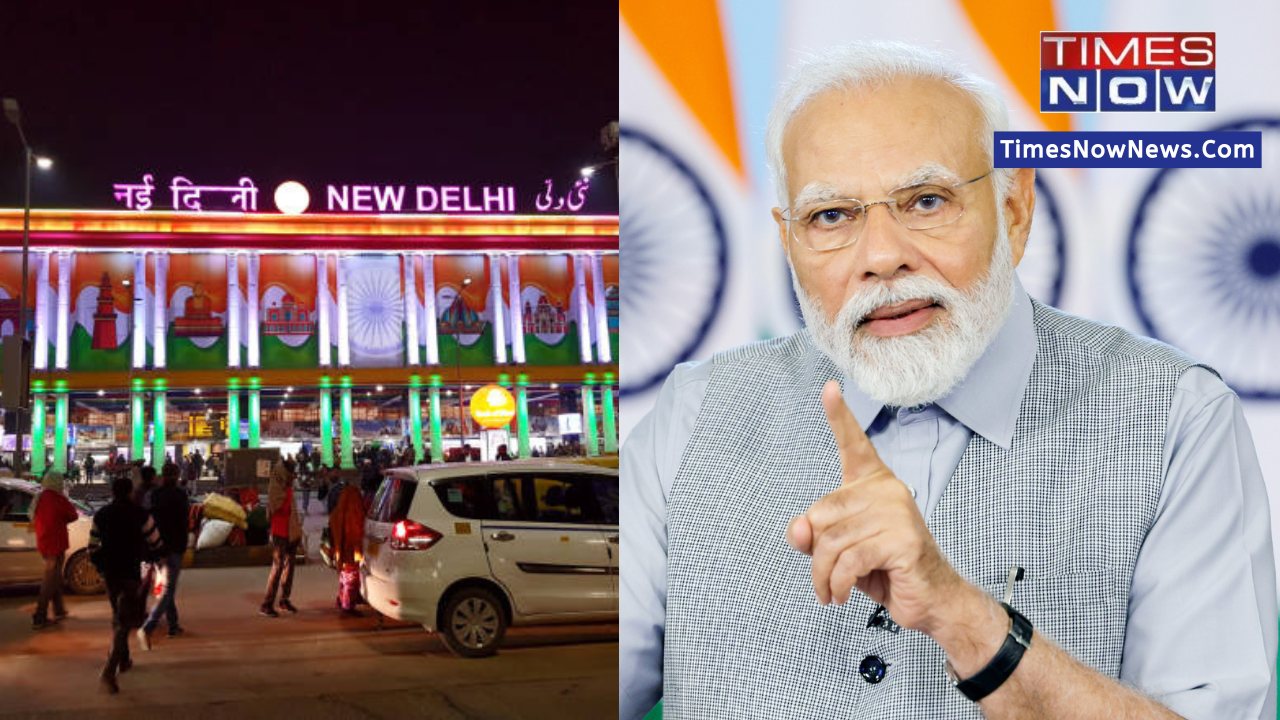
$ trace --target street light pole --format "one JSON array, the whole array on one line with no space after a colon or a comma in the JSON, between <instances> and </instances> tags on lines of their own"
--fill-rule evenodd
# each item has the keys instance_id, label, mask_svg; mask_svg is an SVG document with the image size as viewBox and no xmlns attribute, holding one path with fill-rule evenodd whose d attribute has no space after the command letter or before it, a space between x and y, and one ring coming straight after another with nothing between
<instances>
[{"instance_id":1,"label":"street light pole","mask_svg":"<svg viewBox=\"0 0 1280 720\"><path fill-rule=\"evenodd\" d=\"M16 99L4 98L3 103L5 115L16 128L24 150L24 195L23 242L19 298L18 321L15 331L19 344L25 347L27 330L26 321L29 245L31 168L33 153L22 129L20 109ZM14 424L16 432L13 466L15 477L22 477L22 441L23 433L21 427L22 408L18 408L19 422ZM21 370L22 379L24 384L29 374L26 360L27 355L24 351L21 355L23 359ZM32 453L37 451L37 444L33 436L32 441ZM20 393L19 399L26 393ZM43 446L38 450L43 453Z\"/></svg>"}]
</instances>

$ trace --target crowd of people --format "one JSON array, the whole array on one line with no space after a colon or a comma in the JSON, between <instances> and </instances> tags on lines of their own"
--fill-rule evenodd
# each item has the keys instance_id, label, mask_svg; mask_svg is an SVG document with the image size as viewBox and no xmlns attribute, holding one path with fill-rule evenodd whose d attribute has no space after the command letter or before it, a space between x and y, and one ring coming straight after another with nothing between
<instances>
[{"instance_id":1,"label":"crowd of people","mask_svg":"<svg viewBox=\"0 0 1280 720\"><path fill-rule=\"evenodd\" d=\"M164 621L170 639L182 635L177 594L188 538L188 525L192 499L185 488L183 465L170 461L157 473L153 467L128 462L111 475L111 501L95 513L89 541L89 557L102 576L112 613L112 642L107 662L99 677L103 690L113 694L119 692L119 675L133 667L129 646L131 632L142 649L150 650L152 635ZM330 529L339 572L339 587L335 604L345 614L358 614L359 581L355 560L363 539L363 518L370 496L362 484L340 482L336 473L322 464L316 467L299 456L274 463L268 487L266 512L269 518L272 564L259 614L270 617L299 612L290 600L295 559L304 530L294 492L306 467L307 483L318 481L333 489ZM68 525L79 517L67 496L63 473L48 471L30 510L45 571L32 622L34 631L51 627L68 617L62 590L63 567L69 545ZM146 605L155 585L163 585L163 593L150 609Z\"/></svg>"}]
</instances>

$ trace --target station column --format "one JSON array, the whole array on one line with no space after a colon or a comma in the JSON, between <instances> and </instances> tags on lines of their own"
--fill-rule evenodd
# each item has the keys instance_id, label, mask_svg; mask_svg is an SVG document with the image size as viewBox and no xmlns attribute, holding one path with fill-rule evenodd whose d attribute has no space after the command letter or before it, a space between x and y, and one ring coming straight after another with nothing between
<instances>
[{"instance_id":1,"label":"station column","mask_svg":"<svg viewBox=\"0 0 1280 720\"><path fill-rule=\"evenodd\" d=\"M411 440L414 450L415 463L420 463L424 461L423 433L421 411L420 376L415 375L411 377L411 382L408 392L409 415L410 419Z\"/></svg>"},{"instance_id":2,"label":"station column","mask_svg":"<svg viewBox=\"0 0 1280 720\"><path fill-rule=\"evenodd\" d=\"M333 445L332 412L331 401L330 380L328 376L324 376L320 380L319 401L321 457L322 464L330 468L334 468Z\"/></svg>"},{"instance_id":3,"label":"station column","mask_svg":"<svg viewBox=\"0 0 1280 720\"><path fill-rule=\"evenodd\" d=\"M258 448L260 443L260 379L253 376L250 380L250 387L248 392L249 406L248 410L249 416L249 438L248 442L250 448Z\"/></svg>"},{"instance_id":4,"label":"station column","mask_svg":"<svg viewBox=\"0 0 1280 720\"><path fill-rule=\"evenodd\" d=\"M144 457L145 434L145 413L143 380L139 378L134 378L131 393L131 430L130 461L140 460Z\"/></svg>"},{"instance_id":5,"label":"station column","mask_svg":"<svg viewBox=\"0 0 1280 720\"><path fill-rule=\"evenodd\" d=\"M54 456L52 466L54 470L65 474L67 470L67 447L68 413L69 397L64 380L55 381L55 431Z\"/></svg>"},{"instance_id":6,"label":"station column","mask_svg":"<svg viewBox=\"0 0 1280 720\"><path fill-rule=\"evenodd\" d=\"M596 420L594 394L593 386L595 382L595 373L587 373L582 383L581 390L583 409L583 427L584 443L588 457L599 456L599 451L596 427Z\"/></svg>"},{"instance_id":7,"label":"station column","mask_svg":"<svg viewBox=\"0 0 1280 720\"><path fill-rule=\"evenodd\" d=\"M516 395L518 430L518 452L520 459L531 457L527 392L528 378L527 374L518 374L516 382Z\"/></svg>"},{"instance_id":8,"label":"station column","mask_svg":"<svg viewBox=\"0 0 1280 720\"><path fill-rule=\"evenodd\" d=\"M443 462L443 447L440 400L440 388L442 384L441 375L431 375L430 380L429 396L430 404L429 411L430 415L431 437L431 462L436 463Z\"/></svg>"},{"instance_id":9,"label":"station column","mask_svg":"<svg viewBox=\"0 0 1280 720\"><path fill-rule=\"evenodd\" d=\"M350 376L344 376L341 381L340 399L341 445L341 469L354 469L353 440L352 395L351 380Z\"/></svg>"},{"instance_id":10,"label":"station column","mask_svg":"<svg viewBox=\"0 0 1280 720\"><path fill-rule=\"evenodd\" d=\"M164 380L156 379L154 386L153 397L154 402L153 419L152 457L151 466L160 471L166 458L166 385Z\"/></svg>"},{"instance_id":11,"label":"station column","mask_svg":"<svg viewBox=\"0 0 1280 720\"><path fill-rule=\"evenodd\" d=\"M229 378L228 391L227 428L227 449L240 449L240 397L239 378Z\"/></svg>"},{"instance_id":12,"label":"station column","mask_svg":"<svg viewBox=\"0 0 1280 720\"><path fill-rule=\"evenodd\" d=\"M614 374L605 372L601 390L602 394L603 428L604 440L604 453L618 453L616 420L614 406L613 388Z\"/></svg>"},{"instance_id":13,"label":"station column","mask_svg":"<svg viewBox=\"0 0 1280 720\"><path fill-rule=\"evenodd\" d=\"M31 459L30 466L32 474L38 479L43 475L46 469L45 437L46 425L46 396L42 381L35 381L31 398L32 405L31 426Z\"/></svg>"}]
</instances>

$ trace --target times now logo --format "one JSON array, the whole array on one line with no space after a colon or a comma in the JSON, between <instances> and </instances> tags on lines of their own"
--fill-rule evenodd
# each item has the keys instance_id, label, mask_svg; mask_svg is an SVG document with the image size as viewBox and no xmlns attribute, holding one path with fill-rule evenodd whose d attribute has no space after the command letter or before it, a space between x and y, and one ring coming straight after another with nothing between
<instances>
[{"instance_id":1,"label":"times now logo","mask_svg":"<svg viewBox=\"0 0 1280 720\"><path fill-rule=\"evenodd\" d=\"M1160 112L1183 111L1210 112L1215 110L1215 75L1216 41L1214 32L1193 33L1041 32L1041 112Z\"/></svg>"}]
</instances>

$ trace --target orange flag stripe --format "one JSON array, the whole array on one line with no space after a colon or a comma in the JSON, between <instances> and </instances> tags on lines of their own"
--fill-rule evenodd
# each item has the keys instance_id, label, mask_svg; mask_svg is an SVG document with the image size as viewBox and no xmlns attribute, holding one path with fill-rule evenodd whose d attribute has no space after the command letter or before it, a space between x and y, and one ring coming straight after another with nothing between
<instances>
[{"instance_id":1,"label":"orange flag stripe","mask_svg":"<svg viewBox=\"0 0 1280 720\"><path fill-rule=\"evenodd\" d=\"M1052 0L959 0L973 25L1003 68L1006 75L1032 111L1037 113L1048 130L1066 131L1071 129L1071 115L1062 113L1038 113L1040 86L1040 55L1039 32L1057 30Z\"/></svg>"},{"instance_id":2,"label":"orange flag stripe","mask_svg":"<svg viewBox=\"0 0 1280 720\"><path fill-rule=\"evenodd\" d=\"M729 71L716 0L620 0L619 11L624 21L739 175L744 171L740 150Z\"/></svg>"}]
</instances>

